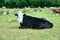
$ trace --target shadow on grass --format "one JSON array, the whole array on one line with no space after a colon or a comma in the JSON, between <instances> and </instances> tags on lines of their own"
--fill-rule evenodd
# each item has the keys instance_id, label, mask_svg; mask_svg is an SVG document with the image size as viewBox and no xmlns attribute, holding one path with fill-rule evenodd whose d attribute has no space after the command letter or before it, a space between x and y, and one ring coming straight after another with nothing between
<instances>
[{"instance_id":1,"label":"shadow on grass","mask_svg":"<svg viewBox=\"0 0 60 40\"><path fill-rule=\"evenodd\" d=\"M38 30L49 29L53 29L51 28L23 28L19 27L18 29L29 29Z\"/></svg>"}]
</instances>

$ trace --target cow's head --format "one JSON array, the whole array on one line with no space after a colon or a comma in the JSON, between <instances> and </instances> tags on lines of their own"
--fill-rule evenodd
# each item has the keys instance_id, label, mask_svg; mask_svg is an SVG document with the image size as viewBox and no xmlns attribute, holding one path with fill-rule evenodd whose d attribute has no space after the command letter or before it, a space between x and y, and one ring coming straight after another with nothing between
<instances>
[{"instance_id":1,"label":"cow's head","mask_svg":"<svg viewBox=\"0 0 60 40\"><path fill-rule=\"evenodd\" d=\"M23 18L23 14L19 9L18 13L17 11L15 15L18 17L18 22L21 23L22 23Z\"/></svg>"},{"instance_id":2,"label":"cow's head","mask_svg":"<svg viewBox=\"0 0 60 40\"><path fill-rule=\"evenodd\" d=\"M15 16L18 16L16 17L20 16L20 18L22 14L23 15L22 11L17 11L15 14Z\"/></svg>"}]
</instances>

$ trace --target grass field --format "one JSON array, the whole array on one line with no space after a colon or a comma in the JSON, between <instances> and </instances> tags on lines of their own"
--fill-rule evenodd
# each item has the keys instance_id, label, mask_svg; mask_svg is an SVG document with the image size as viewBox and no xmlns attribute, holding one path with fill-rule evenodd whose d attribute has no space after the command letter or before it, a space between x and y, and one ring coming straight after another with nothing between
<instances>
[{"instance_id":1,"label":"grass field","mask_svg":"<svg viewBox=\"0 0 60 40\"><path fill-rule=\"evenodd\" d=\"M9 14L11 15L0 15L0 40L60 40L60 15L52 15L49 9L40 9L43 11L36 10L38 11L33 11L29 13L28 12L27 10L26 14L28 15L40 18L43 17L44 17L48 20L54 24L54 27L50 29L38 29L40 30L34 29L19 29L19 24L17 20L17 17L12 14L13 15ZM13 22L8 22L9 19L13 20L11 21ZM9 9L12 10L14 9ZM33 10L32 8L31 10Z\"/></svg>"}]
</instances>

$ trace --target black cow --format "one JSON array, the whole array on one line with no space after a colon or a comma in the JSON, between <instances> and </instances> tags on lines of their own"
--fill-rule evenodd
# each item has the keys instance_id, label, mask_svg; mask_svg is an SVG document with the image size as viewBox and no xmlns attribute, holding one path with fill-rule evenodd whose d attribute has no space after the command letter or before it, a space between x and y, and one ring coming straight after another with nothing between
<instances>
[{"instance_id":1,"label":"black cow","mask_svg":"<svg viewBox=\"0 0 60 40\"><path fill-rule=\"evenodd\" d=\"M21 17L22 16L22 19L21 22L19 22L20 23L20 27L19 28L45 29L45 28L52 28L53 27L53 24L44 18L36 18L36 17L31 17L31 16L24 14L23 15L19 16L21 14L23 13L19 11L17 14L15 14L18 18L19 19L19 17ZM21 18L20 18L21 19ZM19 20L18 21L19 21Z\"/></svg>"}]
</instances>

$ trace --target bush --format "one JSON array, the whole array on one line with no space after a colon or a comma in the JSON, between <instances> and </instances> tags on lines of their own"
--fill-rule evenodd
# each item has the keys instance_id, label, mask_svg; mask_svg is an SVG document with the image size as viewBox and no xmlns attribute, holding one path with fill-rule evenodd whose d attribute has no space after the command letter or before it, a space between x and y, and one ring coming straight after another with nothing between
<instances>
[{"instance_id":1,"label":"bush","mask_svg":"<svg viewBox=\"0 0 60 40\"><path fill-rule=\"evenodd\" d=\"M31 7L38 7L38 6L42 7L47 6L48 7L53 6L57 6L55 7L60 6L60 0L41 0L43 1L39 0L0 0L0 7L5 6L11 8L17 7L16 8L18 7L23 8L26 6L27 8L28 6Z\"/></svg>"}]
</instances>

